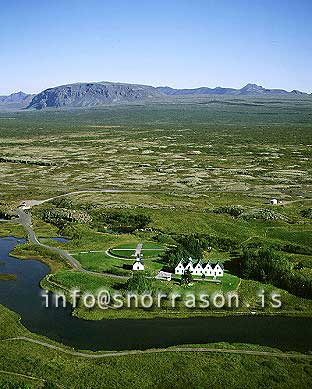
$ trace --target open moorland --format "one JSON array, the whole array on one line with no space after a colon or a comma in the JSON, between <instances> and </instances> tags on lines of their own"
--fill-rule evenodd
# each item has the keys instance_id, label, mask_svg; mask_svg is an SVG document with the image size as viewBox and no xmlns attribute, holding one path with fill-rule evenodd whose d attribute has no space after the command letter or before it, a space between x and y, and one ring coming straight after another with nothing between
<instances>
[{"instance_id":1,"label":"open moorland","mask_svg":"<svg viewBox=\"0 0 312 389\"><path fill-rule=\"evenodd\" d=\"M190 195L205 194L212 191L250 194L251 198L257 196L265 201L267 196L276 195L285 201L309 193L311 182L309 161L311 138L311 114L312 100L247 98L249 99L218 100L206 99L196 103L162 104L115 106L86 110L0 113L1 155L1 199L7 201L20 200L24 198L46 198L51 195L86 189L116 188L186 193Z\"/></svg>"},{"instance_id":2,"label":"open moorland","mask_svg":"<svg viewBox=\"0 0 312 389\"><path fill-rule=\"evenodd\" d=\"M31 112L1 112L0 117L0 172L1 176L0 217L0 236L27 237L26 230L14 212L23 200L48 200L24 211L32 216L32 229L42 246L33 237L15 247L12 255L22 259L37 259L50 265L50 273L41 282L41 286L51 291L67 293L75 286L83 292L96 292L100 287L124 294L135 286L132 268L134 248L142 241L145 268L138 291L146 289L168 293L193 293L238 292L243 303L238 311L228 309L188 310L180 306L173 311L167 304L161 310L144 308L115 310L87 309L79 303L72 315L91 320L107 319L172 317L181 318L190 316L248 314L253 313L271 315L312 316L312 249L311 158L312 100L279 98L213 99L200 98L162 104L108 106L103 108ZM102 359L85 358L20 339L11 342L1 341L0 387L13 382L21 387L77 387L86 381L105 381L107 385L154 387L222 386L223 381L234 387L255 387L264 382L279 388L285 381L299 387L309 387L311 382L311 360L289 359L278 356L170 352L141 355L107 356ZM225 272L220 284L196 278L186 286L176 274L171 281L156 280L155 276L160 270L173 271L181 253L206 261L223 263ZM19 323L15 314L0 305L1 324L0 338L27 337L63 347L51 341L30 333ZM282 306L276 310L269 304L261 307L256 293L262 288L268 296L274 290L281 295ZM218 344L210 347L265 351L275 351L254 346ZM76 269L68 259L52 249L64 249L79 265ZM14 282L14 274L4 275L0 282ZM174 371L174 377L165 373L159 376L159 371ZM269 204L272 197L278 198L278 205ZM73 364L78 374L72 378ZM140 375L132 373L140 365ZM107 188L121 192L106 192Z\"/></svg>"}]
</instances>

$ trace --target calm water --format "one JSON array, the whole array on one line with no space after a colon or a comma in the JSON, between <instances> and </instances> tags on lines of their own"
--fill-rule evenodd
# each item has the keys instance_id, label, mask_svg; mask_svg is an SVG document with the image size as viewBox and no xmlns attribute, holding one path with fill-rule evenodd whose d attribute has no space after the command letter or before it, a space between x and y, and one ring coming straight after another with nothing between
<instances>
[{"instance_id":1,"label":"calm water","mask_svg":"<svg viewBox=\"0 0 312 389\"><path fill-rule=\"evenodd\" d=\"M78 349L105 350L143 349L155 347L164 347L181 344L218 342L223 341L253 343L275 347L285 350L312 351L312 319L306 318L261 317L257 316L245 317L202 318L182 319L123 320L86 321L71 317L71 308L43 308L40 292L39 282L49 271L47 266L35 260L21 261L9 256L9 253L19 241L12 237L0 239L0 273L17 274L17 281L0 281L0 303L17 312L22 316L22 323L30 330Z\"/></svg>"}]
</instances>

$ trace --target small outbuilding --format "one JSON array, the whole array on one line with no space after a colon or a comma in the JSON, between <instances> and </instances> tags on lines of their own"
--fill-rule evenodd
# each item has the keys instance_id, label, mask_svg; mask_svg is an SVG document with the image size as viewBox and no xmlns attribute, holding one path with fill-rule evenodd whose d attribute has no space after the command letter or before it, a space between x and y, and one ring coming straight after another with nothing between
<instances>
[{"instance_id":1,"label":"small outbuilding","mask_svg":"<svg viewBox=\"0 0 312 389\"><path fill-rule=\"evenodd\" d=\"M270 204L275 205L279 204L278 203L278 200L276 198L272 198L270 201Z\"/></svg>"},{"instance_id":2,"label":"small outbuilding","mask_svg":"<svg viewBox=\"0 0 312 389\"><path fill-rule=\"evenodd\" d=\"M155 278L161 280L171 281L172 277L172 273L163 271L159 271L159 272L156 276Z\"/></svg>"}]
</instances>

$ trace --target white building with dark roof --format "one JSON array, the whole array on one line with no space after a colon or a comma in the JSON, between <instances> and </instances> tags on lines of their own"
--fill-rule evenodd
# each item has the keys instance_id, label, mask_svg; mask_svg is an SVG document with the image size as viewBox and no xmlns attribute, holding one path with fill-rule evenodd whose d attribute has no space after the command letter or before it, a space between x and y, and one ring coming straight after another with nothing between
<instances>
[{"instance_id":1,"label":"white building with dark roof","mask_svg":"<svg viewBox=\"0 0 312 389\"><path fill-rule=\"evenodd\" d=\"M214 277L220 276L222 277L224 273L224 267L223 265L219 260L214 267Z\"/></svg>"},{"instance_id":2,"label":"white building with dark roof","mask_svg":"<svg viewBox=\"0 0 312 389\"><path fill-rule=\"evenodd\" d=\"M184 274L185 268L183 264L183 260L181 260L177 266L175 268L175 274L180 275Z\"/></svg>"},{"instance_id":3,"label":"white building with dark roof","mask_svg":"<svg viewBox=\"0 0 312 389\"><path fill-rule=\"evenodd\" d=\"M199 277L203 275L206 277L212 277L214 278L219 277L223 277L224 273L224 267L222 263L223 262L218 261L214 264L213 264L209 261L205 264L203 264L201 260L197 261L197 262L194 266L192 258L189 258L189 259L185 266L183 260L181 260L175 269L175 274L177 275L181 275L185 273L186 271L190 271L193 276L195 276Z\"/></svg>"},{"instance_id":4,"label":"white building with dark roof","mask_svg":"<svg viewBox=\"0 0 312 389\"><path fill-rule=\"evenodd\" d=\"M194 268L193 263L193 259L190 257L189 256L188 262L184 269L184 272L189 271L193 274Z\"/></svg>"},{"instance_id":5,"label":"white building with dark roof","mask_svg":"<svg viewBox=\"0 0 312 389\"><path fill-rule=\"evenodd\" d=\"M133 265L132 270L137 271L143 271L144 269L144 264L142 260L140 259L136 261Z\"/></svg>"},{"instance_id":6,"label":"white building with dark roof","mask_svg":"<svg viewBox=\"0 0 312 389\"><path fill-rule=\"evenodd\" d=\"M132 255L135 256L136 260L133 265L132 270L137 271L143 271L144 269L144 265L142 257L143 256L141 253L143 245L142 243L139 243L136 248L135 254Z\"/></svg>"},{"instance_id":7,"label":"white building with dark roof","mask_svg":"<svg viewBox=\"0 0 312 389\"><path fill-rule=\"evenodd\" d=\"M192 274L194 275L201 276L203 273L202 261L200 259L195 265L193 268L193 272Z\"/></svg>"},{"instance_id":8,"label":"white building with dark roof","mask_svg":"<svg viewBox=\"0 0 312 389\"><path fill-rule=\"evenodd\" d=\"M203 268L203 274L208 277L210 276L214 276L214 271L213 266L209 260L206 265Z\"/></svg>"}]
</instances>

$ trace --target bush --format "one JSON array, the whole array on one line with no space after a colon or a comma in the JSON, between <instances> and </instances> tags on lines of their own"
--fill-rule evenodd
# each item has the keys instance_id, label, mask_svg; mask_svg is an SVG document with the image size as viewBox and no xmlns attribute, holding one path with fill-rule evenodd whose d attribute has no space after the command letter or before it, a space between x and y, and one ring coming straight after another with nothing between
<instances>
[{"instance_id":1,"label":"bush","mask_svg":"<svg viewBox=\"0 0 312 389\"><path fill-rule=\"evenodd\" d=\"M212 211L215 213L219 213L217 214L223 213L228 214L234 217L238 217L239 216L244 212L244 208L240 206L223 206L216 208Z\"/></svg>"},{"instance_id":2,"label":"bush","mask_svg":"<svg viewBox=\"0 0 312 389\"><path fill-rule=\"evenodd\" d=\"M302 217L307 218L312 219L312 208L307 208L305 209L300 211L301 216L304 216Z\"/></svg>"},{"instance_id":3,"label":"bush","mask_svg":"<svg viewBox=\"0 0 312 389\"><path fill-rule=\"evenodd\" d=\"M290 222L289 218L279 213L275 212L270 209L264 208L255 208L247 211L245 211L240 215L240 219L241 218L248 221L249 220L262 220L266 221L273 220L279 221L277 220L283 221Z\"/></svg>"},{"instance_id":4,"label":"bush","mask_svg":"<svg viewBox=\"0 0 312 389\"><path fill-rule=\"evenodd\" d=\"M125 285L125 290L129 291L141 293L151 291L151 289L152 283L150 279L146 278L144 274L140 271L135 271L137 272L134 272L132 277L128 279Z\"/></svg>"}]
</instances>

